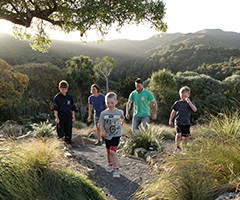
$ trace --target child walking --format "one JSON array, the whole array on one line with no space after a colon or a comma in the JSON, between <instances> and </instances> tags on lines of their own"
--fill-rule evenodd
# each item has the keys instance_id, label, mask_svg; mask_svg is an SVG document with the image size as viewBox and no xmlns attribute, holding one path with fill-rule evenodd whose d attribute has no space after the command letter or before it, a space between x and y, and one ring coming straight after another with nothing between
<instances>
[{"instance_id":1,"label":"child walking","mask_svg":"<svg viewBox=\"0 0 240 200\"><path fill-rule=\"evenodd\" d=\"M57 133L59 138L64 138L64 140L67 144L71 144L72 132L72 122L75 121L75 112L77 108L77 107L74 102L73 97L67 92L69 86L67 81L63 80L59 82L59 88L60 92L54 97L53 102L51 109L51 110L55 110L54 111L55 120L57 124Z\"/></svg>"},{"instance_id":2,"label":"child walking","mask_svg":"<svg viewBox=\"0 0 240 200\"><path fill-rule=\"evenodd\" d=\"M113 177L116 178L120 178L118 160L117 154L117 150L120 140L120 138L122 134L122 126L121 126L124 122L124 113L122 110L118 109L114 106L118 103L117 96L114 92L109 92L106 96L105 101L106 99L106 103L107 109L101 112L99 120L100 127L102 134L105 138L106 147L107 151L107 155L108 163L107 172L112 172L113 170Z\"/></svg>"},{"instance_id":3,"label":"child walking","mask_svg":"<svg viewBox=\"0 0 240 200\"><path fill-rule=\"evenodd\" d=\"M190 128L191 122L190 124L191 111L196 112L197 110L196 106L195 106L194 102L190 101L189 96L190 98L190 88L186 86L184 86L179 90L180 100L177 101L173 104L171 114L170 113L169 125L173 126L173 120L175 116L175 122L176 136L175 140L176 144L176 147L173 153L176 154L181 151L185 149L188 138L190 135ZM182 149L180 146L180 142L182 138Z\"/></svg>"}]
</instances>

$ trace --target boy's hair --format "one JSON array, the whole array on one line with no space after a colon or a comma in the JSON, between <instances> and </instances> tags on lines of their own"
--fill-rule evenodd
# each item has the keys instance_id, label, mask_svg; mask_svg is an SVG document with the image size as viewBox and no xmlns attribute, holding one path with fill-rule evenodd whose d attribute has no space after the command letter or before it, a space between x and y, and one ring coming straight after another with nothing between
<instances>
[{"instance_id":1,"label":"boy's hair","mask_svg":"<svg viewBox=\"0 0 240 200\"><path fill-rule=\"evenodd\" d=\"M96 84L94 84L90 86L92 87L90 88L95 87L97 90L99 94L100 91L100 87Z\"/></svg>"},{"instance_id":2,"label":"boy's hair","mask_svg":"<svg viewBox=\"0 0 240 200\"><path fill-rule=\"evenodd\" d=\"M191 91L189 87L187 86L182 87L179 91L179 95L183 94L184 93L190 93Z\"/></svg>"},{"instance_id":3,"label":"boy's hair","mask_svg":"<svg viewBox=\"0 0 240 200\"><path fill-rule=\"evenodd\" d=\"M137 78L135 81L135 83L143 83L142 79L141 78Z\"/></svg>"},{"instance_id":4,"label":"boy's hair","mask_svg":"<svg viewBox=\"0 0 240 200\"><path fill-rule=\"evenodd\" d=\"M68 88L69 86L68 82L64 80L63 80L59 82L59 88Z\"/></svg>"},{"instance_id":5,"label":"boy's hair","mask_svg":"<svg viewBox=\"0 0 240 200\"><path fill-rule=\"evenodd\" d=\"M108 94L107 92L105 99L107 100L109 98L115 98L113 99L117 100L117 94L113 92L109 92Z\"/></svg>"}]
</instances>

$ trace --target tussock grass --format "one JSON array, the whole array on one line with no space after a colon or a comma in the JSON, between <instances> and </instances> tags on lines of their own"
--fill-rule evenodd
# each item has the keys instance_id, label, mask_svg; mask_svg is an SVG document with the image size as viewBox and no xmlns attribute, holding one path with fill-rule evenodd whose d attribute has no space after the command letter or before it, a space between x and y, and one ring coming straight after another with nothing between
<instances>
[{"instance_id":1,"label":"tussock grass","mask_svg":"<svg viewBox=\"0 0 240 200\"><path fill-rule=\"evenodd\" d=\"M73 127L79 129L83 129L87 127L87 124L84 123L80 121L76 121L74 122L73 123Z\"/></svg>"},{"instance_id":2,"label":"tussock grass","mask_svg":"<svg viewBox=\"0 0 240 200\"><path fill-rule=\"evenodd\" d=\"M38 199L45 200L65 200L72 199L77 200L100 199L104 199L99 190L88 180L81 175L71 170L66 168L66 161L63 159L64 151L61 147L62 143L58 140L54 139L34 139L20 144L16 143L10 143L0 149L0 199L16 200L14 199L23 200L34 200Z\"/></svg>"},{"instance_id":3,"label":"tussock grass","mask_svg":"<svg viewBox=\"0 0 240 200\"><path fill-rule=\"evenodd\" d=\"M138 199L159 199L196 200L209 200L217 198L221 194L235 190L239 190L240 164L240 128L239 112L234 113L226 113L212 118L209 124L201 127L198 133L195 135L195 139L189 147L186 155L173 155L167 156L165 160L161 164L161 168L158 175L155 179L146 184L140 194L136 195Z\"/></svg>"},{"instance_id":4,"label":"tussock grass","mask_svg":"<svg viewBox=\"0 0 240 200\"><path fill-rule=\"evenodd\" d=\"M33 130L31 131L35 137L55 137L56 135L55 127L47 121L43 122L38 123L40 124L35 123L31 125L31 126Z\"/></svg>"},{"instance_id":5,"label":"tussock grass","mask_svg":"<svg viewBox=\"0 0 240 200\"><path fill-rule=\"evenodd\" d=\"M147 150L155 150L162 151L162 140L157 133L158 133L158 129L157 129L153 127L149 127L147 131L140 131L130 132L132 131L125 132L126 141L120 150L123 153L127 155L129 155L133 154L135 148L141 147Z\"/></svg>"}]
</instances>

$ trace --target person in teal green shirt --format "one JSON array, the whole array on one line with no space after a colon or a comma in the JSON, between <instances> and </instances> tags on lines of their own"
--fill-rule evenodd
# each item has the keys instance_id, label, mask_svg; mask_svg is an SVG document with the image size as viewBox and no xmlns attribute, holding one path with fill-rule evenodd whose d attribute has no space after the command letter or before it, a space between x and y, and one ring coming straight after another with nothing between
<instances>
[{"instance_id":1,"label":"person in teal green shirt","mask_svg":"<svg viewBox=\"0 0 240 200\"><path fill-rule=\"evenodd\" d=\"M155 98L151 92L145 89L144 88L143 82L140 78L136 79L135 84L136 90L135 90L130 94L129 99L126 106L126 118L129 119L129 109L132 102L134 107L133 110L133 114L132 131L137 130L138 130L141 123L145 130L147 130L149 121L150 121L150 109L149 104L150 102L153 103L154 107L154 111L152 117L152 119L156 119L157 117L157 103L155 99Z\"/></svg>"}]
</instances>

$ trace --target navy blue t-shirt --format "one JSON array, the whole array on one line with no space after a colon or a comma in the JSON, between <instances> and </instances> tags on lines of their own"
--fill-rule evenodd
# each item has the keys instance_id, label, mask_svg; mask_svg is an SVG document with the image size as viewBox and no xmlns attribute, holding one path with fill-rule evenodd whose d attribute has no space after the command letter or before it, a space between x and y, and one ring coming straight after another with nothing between
<instances>
[{"instance_id":1,"label":"navy blue t-shirt","mask_svg":"<svg viewBox=\"0 0 240 200\"><path fill-rule=\"evenodd\" d=\"M172 109L174 109L176 111L175 120L175 124L178 125L191 125L190 119L192 110L190 106L187 102L188 101L177 100L179 101L177 101L173 104ZM195 105L194 102L191 101L192 104Z\"/></svg>"},{"instance_id":2,"label":"navy blue t-shirt","mask_svg":"<svg viewBox=\"0 0 240 200\"><path fill-rule=\"evenodd\" d=\"M99 97L94 97L93 95L89 96L88 103L89 101L89 104L93 105L93 109L94 109L95 116L99 117L102 111L106 109L105 96L101 93L97 96Z\"/></svg>"},{"instance_id":3,"label":"navy blue t-shirt","mask_svg":"<svg viewBox=\"0 0 240 200\"><path fill-rule=\"evenodd\" d=\"M77 107L73 99L72 94L71 96L68 92L66 95L64 95L60 92L54 97L53 102L51 109L52 110L56 110L61 114L66 114L72 111L74 111L78 108Z\"/></svg>"}]
</instances>

